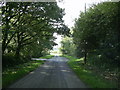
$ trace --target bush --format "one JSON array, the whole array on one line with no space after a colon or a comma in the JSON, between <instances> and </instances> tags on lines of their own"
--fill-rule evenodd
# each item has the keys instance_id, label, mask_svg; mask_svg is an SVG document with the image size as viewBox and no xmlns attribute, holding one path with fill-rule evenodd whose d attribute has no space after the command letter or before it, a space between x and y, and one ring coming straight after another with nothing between
<instances>
[{"instance_id":1,"label":"bush","mask_svg":"<svg viewBox=\"0 0 120 90\"><path fill-rule=\"evenodd\" d=\"M117 68L117 66L118 68L117 63L113 63L115 62L115 59L111 59L106 56L107 55L103 54L98 53L100 54L96 53L96 54L91 55L93 54L90 55L90 53L87 58L88 60L87 59L88 63L89 63L96 66L100 68L112 68L110 67L114 68Z\"/></svg>"},{"instance_id":2,"label":"bush","mask_svg":"<svg viewBox=\"0 0 120 90\"><path fill-rule=\"evenodd\" d=\"M3 68L6 67L12 66L13 64L14 61L15 63L15 58L13 53L8 53L10 54L4 55L2 57L2 64Z\"/></svg>"},{"instance_id":3,"label":"bush","mask_svg":"<svg viewBox=\"0 0 120 90\"><path fill-rule=\"evenodd\" d=\"M2 66L3 70L6 68L15 66L16 65L24 63L29 61L31 59L27 57L28 58L20 56L20 58L16 57L15 57L14 53L8 53L10 54L3 55L2 58Z\"/></svg>"}]
</instances>

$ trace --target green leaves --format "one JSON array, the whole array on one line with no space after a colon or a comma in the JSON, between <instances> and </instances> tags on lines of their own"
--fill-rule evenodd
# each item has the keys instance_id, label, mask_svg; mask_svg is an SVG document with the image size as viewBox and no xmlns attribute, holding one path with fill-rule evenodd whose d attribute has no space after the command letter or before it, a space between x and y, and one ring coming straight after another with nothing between
<instances>
[{"instance_id":1,"label":"green leaves","mask_svg":"<svg viewBox=\"0 0 120 90\"><path fill-rule=\"evenodd\" d=\"M72 38L70 37L65 36L62 40L61 43L62 46L61 49L63 55L67 55L74 56L75 54L75 44L73 42Z\"/></svg>"},{"instance_id":2,"label":"green leaves","mask_svg":"<svg viewBox=\"0 0 120 90\"><path fill-rule=\"evenodd\" d=\"M118 16L119 11L118 13L119 7L118 8L119 4L118 2L103 2L105 3L100 3L96 5L94 5L85 12L87 13L82 12L79 17L75 22L75 25L73 29L74 33L73 34L73 38L74 42L76 45L78 52L79 53L80 53L85 50L87 50L87 52L89 52L93 51L97 49L98 50L109 49L103 53L108 53L110 51L111 54L110 54L109 54L108 58L111 59L110 56L113 53L116 53L118 56L118 52L115 51L118 49L114 49L113 51L113 48L118 47L115 45L119 44L118 38L119 36L119 34L117 30L119 29L117 25L118 25L118 21L117 21L120 16L119 14ZM116 57L117 56L113 56L112 61L114 62L114 60ZM112 49L112 52L111 51Z\"/></svg>"},{"instance_id":3,"label":"green leaves","mask_svg":"<svg viewBox=\"0 0 120 90\"><path fill-rule=\"evenodd\" d=\"M5 5L2 6L2 20L3 44L3 55L10 53L15 53L15 54L18 58L20 55L25 56L29 55L30 56L37 56L35 57L41 56L49 51L55 45L54 40L53 34L56 32L60 34L68 34L69 30L69 29L64 23L62 19L64 14L64 10L58 7L56 2L6 2ZM12 49L10 47L14 47L14 50Z\"/></svg>"}]
</instances>

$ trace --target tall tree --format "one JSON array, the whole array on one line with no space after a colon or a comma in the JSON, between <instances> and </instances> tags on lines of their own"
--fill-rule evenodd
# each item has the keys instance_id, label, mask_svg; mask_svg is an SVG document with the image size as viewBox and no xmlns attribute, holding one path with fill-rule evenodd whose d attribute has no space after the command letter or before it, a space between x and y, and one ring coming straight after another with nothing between
<instances>
[{"instance_id":1,"label":"tall tree","mask_svg":"<svg viewBox=\"0 0 120 90\"><path fill-rule=\"evenodd\" d=\"M119 3L117 2L103 2L105 3L100 3L96 5L94 5L86 11L86 13L83 12L81 13L79 18L77 19L73 30L74 30L73 36L74 42L78 48L79 52L79 53L84 52L85 62L86 64L86 56L91 52L96 51L100 52L99 54L108 58L109 60L110 58L109 62L114 62L114 64L116 59L118 61L117 57L119 57L117 50L118 46L120 45L118 41L118 35L119 37L118 28L118 23L119 13L118 15ZM114 55L112 54L113 52L114 54ZM113 24L114 23L116 24Z\"/></svg>"},{"instance_id":2,"label":"tall tree","mask_svg":"<svg viewBox=\"0 0 120 90\"><path fill-rule=\"evenodd\" d=\"M53 34L56 32L59 34L68 34L69 32L69 28L64 24L63 17L65 15L64 10L58 7L56 2L7 2L2 5L2 37L2 49L3 55L7 55L9 53L14 53L17 58L19 58L21 54L22 55L24 56L23 51L28 50L28 51L31 50L31 54L33 55L28 55L29 54L28 52L26 56L31 56L35 55L34 53L40 54L40 56L41 56L43 52L48 52L46 51L50 49L55 45L54 40ZM30 45L33 45L34 47L33 49ZM39 48L40 50L38 51L37 49ZM37 50L38 52L38 53L36 52Z\"/></svg>"}]
</instances>

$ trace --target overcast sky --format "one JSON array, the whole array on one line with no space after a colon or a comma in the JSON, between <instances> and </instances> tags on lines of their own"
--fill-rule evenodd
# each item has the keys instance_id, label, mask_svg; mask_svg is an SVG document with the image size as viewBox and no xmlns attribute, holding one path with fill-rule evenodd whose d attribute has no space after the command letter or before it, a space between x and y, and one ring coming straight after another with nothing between
<instances>
[{"instance_id":1,"label":"overcast sky","mask_svg":"<svg viewBox=\"0 0 120 90\"><path fill-rule=\"evenodd\" d=\"M96 3L104 1L109 1L107 0L63 0L63 2L58 2L58 6L62 8L65 8L65 11L66 15L62 18L65 20L65 24L68 25L69 28L73 26L74 25L74 21L76 17L77 19L80 14L80 11L84 11L83 12L85 11L85 2L86 4L86 8L88 8L94 3Z\"/></svg>"}]
</instances>

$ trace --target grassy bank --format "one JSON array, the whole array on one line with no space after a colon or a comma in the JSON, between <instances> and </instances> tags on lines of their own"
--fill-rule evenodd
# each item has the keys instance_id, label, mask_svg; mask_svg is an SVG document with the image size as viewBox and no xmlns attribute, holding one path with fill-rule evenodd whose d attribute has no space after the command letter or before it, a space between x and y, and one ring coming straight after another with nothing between
<instances>
[{"instance_id":1,"label":"grassy bank","mask_svg":"<svg viewBox=\"0 0 120 90\"><path fill-rule=\"evenodd\" d=\"M36 61L35 59L34 61L30 61L26 63L14 66L15 67L11 67L7 69L2 72L2 87L4 88L8 86L17 80L28 74L30 72L34 70L46 61L42 61L38 60ZM54 57L52 55L48 55L44 57L40 57L43 58L48 59Z\"/></svg>"},{"instance_id":2,"label":"grassy bank","mask_svg":"<svg viewBox=\"0 0 120 90\"><path fill-rule=\"evenodd\" d=\"M55 55L47 55L43 57L39 57L42 59L49 59L53 57Z\"/></svg>"},{"instance_id":3,"label":"grassy bank","mask_svg":"<svg viewBox=\"0 0 120 90\"><path fill-rule=\"evenodd\" d=\"M83 64L83 60L84 58L77 59L70 56L64 56L70 60L68 63L68 64L73 70L82 81L87 85L89 86L87 87L94 88L117 88L117 84L115 82L111 82L107 80L106 80L102 77L91 70L90 70L85 67L89 67L88 66Z\"/></svg>"}]
</instances>

